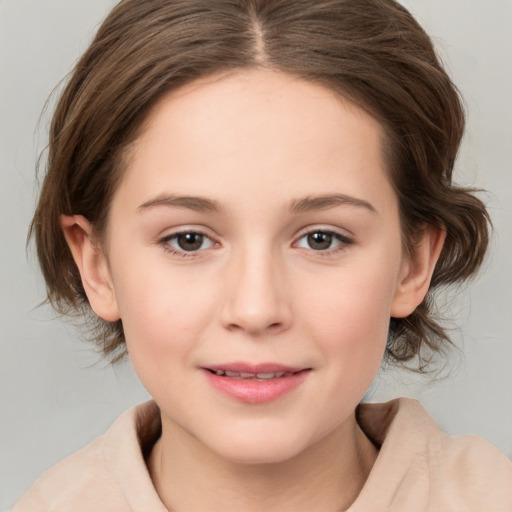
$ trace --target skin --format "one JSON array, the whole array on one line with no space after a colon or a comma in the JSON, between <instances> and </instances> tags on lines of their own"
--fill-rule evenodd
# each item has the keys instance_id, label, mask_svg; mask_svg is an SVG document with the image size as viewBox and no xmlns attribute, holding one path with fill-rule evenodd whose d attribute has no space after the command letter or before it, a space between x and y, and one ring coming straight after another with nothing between
<instances>
[{"instance_id":1,"label":"skin","mask_svg":"<svg viewBox=\"0 0 512 512\"><path fill-rule=\"evenodd\" d=\"M148 465L155 485L165 505L174 511L223 509L258 510L343 510L353 502L362 487L377 455L374 447L358 427L354 411L378 370L384 352L390 316L407 317L424 298L443 240L442 232L426 228L412 258L403 257L397 199L390 183L382 151L383 129L370 115L325 88L282 74L259 69L211 77L191 84L164 97L154 109L130 153L126 172L112 202L107 237L100 246L94 243L93 228L80 216L62 217L62 225L95 313L108 321L122 319L130 357L142 382L161 408L162 435L152 451ZM242 403L212 388L200 367L236 361L273 362L310 369L302 385L275 401L261 404ZM198 250L184 251L176 232L203 232L203 241ZM312 244L308 233L331 233L330 246ZM176 197L207 199L209 203L180 199Z\"/></svg>"}]
</instances>

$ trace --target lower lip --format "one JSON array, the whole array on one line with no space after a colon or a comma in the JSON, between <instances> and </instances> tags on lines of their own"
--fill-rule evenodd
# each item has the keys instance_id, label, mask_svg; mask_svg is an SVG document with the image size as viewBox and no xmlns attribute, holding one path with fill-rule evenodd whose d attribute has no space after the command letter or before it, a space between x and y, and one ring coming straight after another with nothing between
<instances>
[{"instance_id":1,"label":"lower lip","mask_svg":"<svg viewBox=\"0 0 512 512\"><path fill-rule=\"evenodd\" d=\"M240 379L223 376L219 376L207 370L203 370L208 380L213 387L224 394L236 399L242 402L254 404L265 403L274 401L287 394L299 386L307 377L309 370L304 370L289 376L264 380Z\"/></svg>"}]
</instances>

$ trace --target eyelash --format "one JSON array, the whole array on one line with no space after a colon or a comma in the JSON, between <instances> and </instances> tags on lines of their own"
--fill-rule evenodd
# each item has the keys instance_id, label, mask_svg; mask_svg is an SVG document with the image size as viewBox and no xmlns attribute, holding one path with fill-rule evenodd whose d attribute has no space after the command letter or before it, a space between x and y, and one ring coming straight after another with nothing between
<instances>
[{"instance_id":1,"label":"eyelash","mask_svg":"<svg viewBox=\"0 0 512 512\"><path fill-rule=\"evenodd\" d=\"M179 257L186 258L193 258L198 257L203 250L188 251L184 250L179 250L172 247L169 243L171 240L176 239L180 236L187 235L198 235L203 237L211 241L213 246L216 244L209 235L199 230L184 230L177 232L173 233L160 239L158 243L162 246L165 252Z\"/></svg>"},{"instance_id":2,"label":"eyelash","mask_svg":"<svg viewBox=\"0 0 512 512\"><path fill-rule=\"evenodd\" d=\"M323 257L333 256L342 251L346 250L347 246L351 245L355 242L350 238L335 231L323 229L313 229L301 235L293 244L296 247L301 240L309 236L318 234L331 236L333 240L340 242L334 248L330 248L323 250L315 250L311 248L304 248L311 251L316 255ZM158 242L163 248L165 252L182 258L192 258L199 257L205 249L201 249L189 251L176 249L171 246L169 242L183 235L198 235L210 241L213 248L216 244L209 235L199 230L185 230L173 233L162 238Z\"/></svg>"},{"instance_id":3,"label":"eyelash","mask_svg":"<svg viewBox=\"0 0 512 512\"><path fill-rule=\"evenodd\" d=\"M331 237L333 241L335 240L339 242L335 247L322 250L306 249L314 252L315 256L326 257L336 256L339 253L346 250L348 246L352 245L354 242L354 240L338 232L332 230L324 229L312 229L301 235L294 244L295 246L303 239L309 236L319 234L323 235L327 235Z\"/></svg>"}]
</instances>

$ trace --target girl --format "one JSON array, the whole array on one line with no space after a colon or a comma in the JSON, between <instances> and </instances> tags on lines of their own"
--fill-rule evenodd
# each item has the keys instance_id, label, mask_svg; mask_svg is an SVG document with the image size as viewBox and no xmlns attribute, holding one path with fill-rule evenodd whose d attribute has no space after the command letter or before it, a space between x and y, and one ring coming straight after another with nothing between
<instances>
[{"instance_id":1,"label":"girl","mask_svg":"<svg viewBox=\"0 0 512 512\"><path fill-rule=\"evenodd\" d=\"M12 510L200 511L205 510L511 510L512 464L481 439L443 436L418 403L403 398L385 404L359 405L384 357L394 362L423 361L448 343L448 337L432 315L432 292L441 286L461 282L475 274L484 257L488 238L488 215L482 203L468 190L452 185L451 176L464 125L459 96L436 58L430 39L404 8L391 0L239 0L124 0L112 11L77 66L57 106L51 127L48 170L32 225L49 299L60 311L78 311L90 318L105 355L117 360L127 351L140 380L155 400L128 411L104 435L42 476Z\"/></svg>"}]
</instances>

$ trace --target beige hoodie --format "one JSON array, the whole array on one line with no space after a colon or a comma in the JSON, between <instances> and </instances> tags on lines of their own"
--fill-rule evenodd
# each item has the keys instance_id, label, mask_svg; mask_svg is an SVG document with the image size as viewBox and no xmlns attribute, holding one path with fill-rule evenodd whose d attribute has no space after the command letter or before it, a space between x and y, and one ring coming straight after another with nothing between
<instances>
[{"instance_id":1,"label":"beige hoodie","mask_svg":"<svg viewBox=\"0 0 512 512\"><path fill-rule=\"evenodd\" d=\"M382 511L407 512L512 512L512 462L491 445L483 440L472 436L449 437L442 433L418 402L404 397L384 404L365 404L358 407L357 414L359 423L363 430L380 450L373 468L359 496L348 510L352 512L378 512ZM42 475L10 512L96 512L106 510L110 512L167 512L152 484L144 459L160 434L160 421L158 408L154 402L147 402L124 413L106 433L81 450L61 462Z\"/></svg>"}]
</instances>

